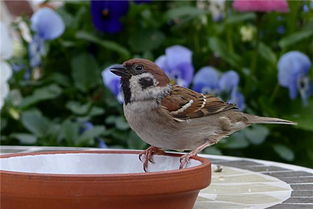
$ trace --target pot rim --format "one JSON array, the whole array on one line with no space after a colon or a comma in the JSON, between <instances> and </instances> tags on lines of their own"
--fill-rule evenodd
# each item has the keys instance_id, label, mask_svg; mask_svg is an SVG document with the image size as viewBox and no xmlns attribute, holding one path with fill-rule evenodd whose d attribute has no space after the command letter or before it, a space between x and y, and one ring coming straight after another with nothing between
<instances>
[{"instance_id":1,"label":"pot rim","mask_svg":"<svg viewBox=\"0 0 313 209\"><path fill-rule=\"evenodd\" d=\"M37 177L53 177L65 179L78 178L84 178L84 180L90 179L91 180L95 180L95 178L107 179L116 178L122 179L137 178L142 178L146 177L151 178L156 177L158 178L167 176L186 175L190 174L192 175L195 171L199 170L206 169L212 164L208 159L197 156L190 158L195 160L200 161L201 164L193 167L181 169L170 170L166 171L148 172L134 173L112 174L58 174L40 173L26 172L14 171L0 170L0 175L4 174L5 175L17 175L21 177L31 176L36 178ZM64 150L60 151L37 152L23 153L18 153L6 154L0 155L0 158L7 158L25 156L43 155L56 154L71 154L75 153L79 154L80 153L84 154L88 153L93 154L140 154L142 151L128 150L83 150L69 150L65 151ZM180 157L184 154L168 153L163 154L156 154L159 155L176 157Z\"/></svg>"}]
</instances>

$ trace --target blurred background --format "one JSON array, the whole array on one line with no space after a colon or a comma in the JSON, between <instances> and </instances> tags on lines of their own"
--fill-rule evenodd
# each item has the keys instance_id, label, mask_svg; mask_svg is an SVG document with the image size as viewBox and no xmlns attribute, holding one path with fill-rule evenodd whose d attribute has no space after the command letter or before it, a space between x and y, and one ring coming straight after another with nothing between
<instances>
[{"instance_id":1,"label":"blurred background","mask_svg":"<svg viewBox=\"0 0 313 209\"><path fill-rule=\"evenodd\" d=\"M122 108L123 95L120 91L119 79L105 69L112 64L119 63L131 58L140 57L154 61L167 72L170 78L180 85L191 88L198 92L214 94L229 102L237 104L239 109L252 114L284 118L298 122L298 126L270 125L255 125L224 139L216 146L205 149L203 153L222 155L229 155L285 162L309 167L313 167L313 71L313 1L265 0L261 1L233 0L162 1L144 0L122 1L15 1L1 1L0 28L1 35L0 60L0 71L1 145L22 145L92 147L111 148L143 149L147 147L130 128L124 118Z\"/></svg>"}]
</instances>

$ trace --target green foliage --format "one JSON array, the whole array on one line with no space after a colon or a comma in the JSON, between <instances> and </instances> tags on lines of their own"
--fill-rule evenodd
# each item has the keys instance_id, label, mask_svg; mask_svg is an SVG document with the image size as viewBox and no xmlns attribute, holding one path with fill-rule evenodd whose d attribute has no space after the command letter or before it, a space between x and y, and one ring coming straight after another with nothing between
<instances>
[{"instance_id":1,"label":"green foliage","mask_svg":"<svg viewBox=\"0 0 313 209\"><path fill-rule=\"evenodd\" d=\"M153 60L163 54L166 47L178 44L185 46L193 51L193 63L196 70L203 66L210 65L222 71L235 70L240 74L240 88L246 99L246 112L265 116L280 117L298 122L298 126L262 125L253 126L224 139L218 145L206 149L204 153L232 155L289 162L312 167L313 155L313 101L311 97L307 106L303 105L300 98L290 100L287 89L279 86L277 76L277 63L282 54L292 50L301 51L313 59L313 12L303 13L301 5L310 3L289 1L290 11L287 13L237 13L231 7L231 2L227 2L225 18L218 22L212 21L210 10L197 8L194 1L157 1L147 4L131 4L129 12L122 20L124 27L122 32L115 34L99 33L92 25L88 0L78 2L65 2L65 5L57 10L66 24L66 29L63 35L57 39L46 42L47 51L39 68L31 69L29 65L29 54L15 56L9 63L21 66L20 70L14 74L10 81L10 93L6 100L6 104L1 111L1 144L72 146L97 146L99 139L103 139L110 148L144 149L147 145L131 130L123 115L122 106L102 83L101 71L111 64L120 63L132 57L141 57ZM255 30L250 40L244 41L240 29L247 26ZM85 122L91 122L94 127L84 130ZM282 26L286 29L283 34L277 33L277 28ZM30 79L23 79L26 72L31 72ZM23 46L26 50L29 43L23 42ZM311 79L313 74L311 67Z\"/></svg>"}]
</instances>

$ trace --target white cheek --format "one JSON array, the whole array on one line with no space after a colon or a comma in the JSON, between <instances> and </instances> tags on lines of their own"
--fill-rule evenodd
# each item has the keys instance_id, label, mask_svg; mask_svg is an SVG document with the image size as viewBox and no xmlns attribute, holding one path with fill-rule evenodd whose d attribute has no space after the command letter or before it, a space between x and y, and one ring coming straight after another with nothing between
<instances>
[{"instance_id":1,"label":"white cheek","mask_svg":"<svg viewBox=\"0 0 313 209\"><path fill-rule=\"evenodd\" d=\"M149 73L144 73L139 75L133 76L130 79L131 101L139 101L155 99L159 98L160 96L169 91L169 87L160 87L156 85L158 85L158 81L155 80L153 76ZM142 89L142 87L139 83L139 80L145 77L149 77L153 80L154 84L154 85L145 89Z\"/></svg>"}]
</instances>

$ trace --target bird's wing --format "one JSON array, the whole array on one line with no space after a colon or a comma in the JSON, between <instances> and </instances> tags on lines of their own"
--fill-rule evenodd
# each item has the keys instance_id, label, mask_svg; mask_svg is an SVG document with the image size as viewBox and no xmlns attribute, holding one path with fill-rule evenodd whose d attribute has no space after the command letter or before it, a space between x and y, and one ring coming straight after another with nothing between
<instances>
[{"instance_id":1,"label":"bird's wing","mask_svg":"<svg viewBox=\"0 0 313 209\"><path fill-rule=\"evenodd\" d=\"M172 90L170 94L162 99L161 103L162 107L166 109L174 118L181 119L190 119L202 117L219 113L228 110L233 109L237 109L235 105L224 102L220 99L214 96L201 94L186 88L175 85Z\"/></svg>"}]
</instances>

